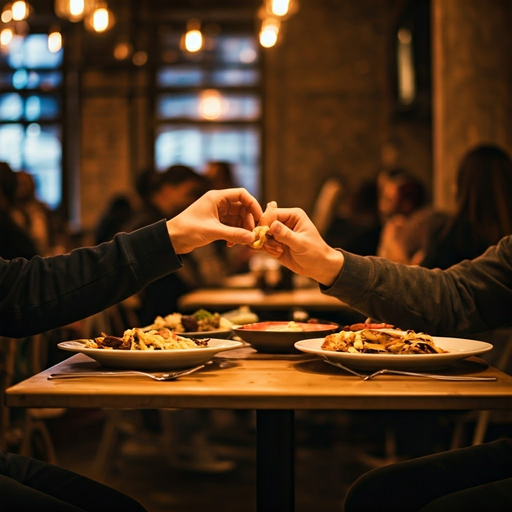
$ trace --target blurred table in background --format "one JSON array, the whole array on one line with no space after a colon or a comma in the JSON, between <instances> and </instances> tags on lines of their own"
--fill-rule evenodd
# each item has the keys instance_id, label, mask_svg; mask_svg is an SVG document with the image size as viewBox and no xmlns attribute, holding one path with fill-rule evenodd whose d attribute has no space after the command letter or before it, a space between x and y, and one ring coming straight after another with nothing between
<instances>
[{"instance_id":1,"label":"blurred table in background","mask_svg":"<svg viewBox=\"0 0 512 512\"><path fill-rule=\"evenodd\" d=\"M291 315L294 310L302 309L314 316L335 321L339 323L361 321L362 316L346 304L333 297L324 295L317 286L313 288L304 288L266 292L256 288L209 288L199 289L183 295L178 302L179 310L185 313L192 312L202 308L217 312L222 312L243 306L247 306L264 319L283 319Z\"/></svg>"}]
</instances>

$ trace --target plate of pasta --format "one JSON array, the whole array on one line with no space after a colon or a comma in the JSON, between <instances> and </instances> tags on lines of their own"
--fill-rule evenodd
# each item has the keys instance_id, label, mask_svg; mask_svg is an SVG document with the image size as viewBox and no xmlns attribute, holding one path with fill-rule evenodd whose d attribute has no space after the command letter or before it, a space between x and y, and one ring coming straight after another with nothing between
<instances>
[{"instance_id":1,"label":"plate of pasta","mask_svg":"<svg viewBox=\"0 0 512 512\"><path fill-rule=\"evenodd\" d=\"M197 339L181 336L168 329L163 329L148 331L138 328L126 330L121 338L102 333L102 336L92 339L84 339L62 342L58 344L59 348L66 351L85 354L105 366L115 368L149 370L179 370L205 363L217 354L223 351L235 349L244 345L240 342L226 339L213 339L203 338Z\"/></svg>"},{"instance_id":2,"label":"plate of pasta","mask_svg":"<svg viewBox=\"0 0 512 512\"><path fill-rule=\"evenodd\" d=\"M302 340L294 344L298 350L308 353L312 353L334 362L338 362L352 369L374 371L382 369L416 370L437 369L446 367L455 362L471 356L478 356L493 349L492 344L485 342L458 338L430 336L420 333L416 336L410 331L401 331L402 337L410 337L403 343L414 348L401 348L402 341L391 340L389 347L397 351L382 350L378 346L368 348L359 343L349 343L344 346L342 341L327 337ZM374 340L370 340L370 344L374 345ZM349 351L350 346L355 349Z\"/></svg>"}]
</instances>

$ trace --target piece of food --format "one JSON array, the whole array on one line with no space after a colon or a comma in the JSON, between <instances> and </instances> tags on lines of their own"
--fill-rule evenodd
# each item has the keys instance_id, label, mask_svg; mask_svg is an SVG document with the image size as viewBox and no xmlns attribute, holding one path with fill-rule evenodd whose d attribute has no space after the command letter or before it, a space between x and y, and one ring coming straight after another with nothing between
<instances>
[{"instance_id":1,"label":"piece of food","mask_svg":"<svg viewBox=\"0 0 512 512\"><path fill-rule=\"evenodd\" d=\"M209 339L207 338L202 339L188 338L180 336L174 331L167 328L155 329L149 331L145 331L139 328L125 330L123 337L118 337L102 333L101 337L86 341L86 347L90 348L126 350L174 350L207 347Z\"/></svg>"},{"instance_id":2,"label":"piece of food","mask_svg":"<svg viewBox=\"0 0 512 512\"><path fill-rule=\"evenodd\" d=\"M183 315L180 313L174 313L164 316L157 316L152 325L146 329L152 329L167 328L178 333L189 332L205 332L222 329L228 330L232 328L232 322L222 316L218 313L212 313L204 309L200 309L191 315Z\"/></svg>"},{"instance_id":3,"label":"piece of food","mask_svg":"<svg viewBox=\"0 0 512 512\"><path fill-rule=\"evenodd\" d=\"M249 244L250 247L256 249L261 249L264 245L265 244L267 239L268 233L270 230L269 226L256 226L253 230L253 231L256 235L256 239L253 243Z\"/></svg>"},{"instance_id":4,"label":"piece of food","mask_svg":"<svg viewBox=\"0 0 512 512\"><path fill-rule=\"evenodd\" d=\"M304 329L300 324L295 322L296 321L291 321L287 323L280 325L271 325L264 330L268 331L289 332L299 332L304 331Z\"/></svg>"},{"instance_id":5,"label":"piece of food","mask_svg":"<svg viewBox=\"0 0 512 512\"><path fill-rule=\"evenodd\" d=\"M229 321L233 324L240 325L254 323L259 321L258 315L251 310L248 306L241 306L234 310L229 311L223 314L224 318Z\"/></svg>"},{"instance_id":6,"label":"piece of food","mask_svg":"<svg viewBox=\"0 0 512 512\"><path fill-rule=\"evenodd\" d=\"M351 353L394 354L427 354L444 353L446 351L436 346L429 335L422 333L416 333L412 330L404 331L397 329L383 328L379 329L371 328L365 328L361 330L343 330L337 333L331 334L326 337L322 345L322 349L326 350Z\"/></svg>"}]
</instances>

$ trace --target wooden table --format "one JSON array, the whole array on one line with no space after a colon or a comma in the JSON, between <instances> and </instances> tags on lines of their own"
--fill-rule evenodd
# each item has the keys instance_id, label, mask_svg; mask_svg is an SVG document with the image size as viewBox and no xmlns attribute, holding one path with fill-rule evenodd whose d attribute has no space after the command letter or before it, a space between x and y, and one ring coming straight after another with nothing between
<instances>
[{"instance_id":1,"label":"wooden table","mask_svg":"<svg viewBox=\"0 0 512 512\"><path fill-rule=\"evenodd\" d=\"M496 376L498 380L491 382L449 382L397 376L382 376L367 382L361 380L327 364L315 356L305 354L284 356L259 354L248 347L218 355L204 370L171 382L156 382L143 377L120 377L55 380L47 380L48 374L56 372L96 371L100 366L86 356L79 354L8 389L6 395L6 404L11 407L115 408L141 409L178 408L230 409L253 409L257 411L257 508L259 512L291 512L294 508L294 410L441 410L511 409L512 405L512 377L488 365L480 359L472 358L459 362L450 368L450 373Z\"/></svg>"}]
</instances>

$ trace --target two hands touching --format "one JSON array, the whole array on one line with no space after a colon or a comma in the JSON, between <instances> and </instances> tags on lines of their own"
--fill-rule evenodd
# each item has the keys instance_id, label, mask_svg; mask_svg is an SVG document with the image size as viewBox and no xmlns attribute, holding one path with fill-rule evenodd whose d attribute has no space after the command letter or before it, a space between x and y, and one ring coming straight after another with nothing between
<instances>
[{"instance_id":1,"label":"two hands touching","mask_svg":"<svg viewBox=\"0 0 512 512\"><path fill-rule=\"evenodd\" d=\"M179 215L167 221L168 232L175 250L177 254L184 254L219 239L226 240L229 246L237 244L254 244L257 234L252 230L257 226L269 226L268 235L271 235L261 249L277 259L286 267L296 273L313 279L326 286L330 286L340 273L344 260L342 253L332 248L325 242L312 222L301 208L278 208L275 201L269 202L264 212L256 199L243 188L209 191Z\"/></svg>"}]
</instances>

